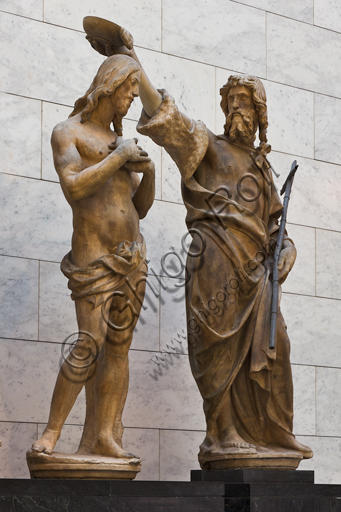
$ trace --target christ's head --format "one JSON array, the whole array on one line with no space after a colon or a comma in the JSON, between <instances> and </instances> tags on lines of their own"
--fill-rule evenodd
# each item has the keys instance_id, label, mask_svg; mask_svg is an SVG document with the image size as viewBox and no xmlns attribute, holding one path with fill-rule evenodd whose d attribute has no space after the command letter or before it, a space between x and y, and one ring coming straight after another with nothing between
<instances>
[{"instance_id":1,"label":"christ's head","mask_svg":"<svg viewBox=\"0 0 341 512\"><path fill-rule=\"evenodd\" d=\"M233 141L238 139L248 144L253 144L256 137L257 127L259 127L259 138L261 142L266 144L267 140L266 134L268 125L266 99L266 95L264 87L262 83L258 78L251 76L245 76L231 75L227 83L219 90L222 97L221 103L221 107L226 117L226 122L224 126L224 133Z\"/></svg>"},{"instance_id":2,"label":"christ's head","mask_svg":"<svg viewBox=\"0 0 341 512\"><path fill-rule=\"evenodd\" d=\"M100 98L106 96L110 97L113 105L114 113L112 122L116 133L120 136L122 135L122 118L126 115L133 100L139 93L139 85L141 74L141 69L138 63L130 57L125 55L114 55L107 58L100 67L91 85L85 95L80 98L75 102L74 109L70 116L71 117L81 112L81 122L83 123L87 121L97 106Z\"/></svg>"}]
</instances>

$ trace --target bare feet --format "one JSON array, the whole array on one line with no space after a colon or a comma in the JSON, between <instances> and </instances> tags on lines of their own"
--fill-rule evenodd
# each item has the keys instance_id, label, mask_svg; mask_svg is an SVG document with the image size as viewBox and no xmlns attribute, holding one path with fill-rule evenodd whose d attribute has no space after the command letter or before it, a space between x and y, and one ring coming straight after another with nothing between
<instances>
[{"instance_id":1,"label":"bare feet","mask_svg":"<svg viewBox=\"0 0 341 512\"><path fill-rule=\"evenodd\" d=\"M91 453L105 456L110 457L128 459L138 459L139 457L127 452L122 448L118 445L112 437L108 438L100 437L92 444Z\"/></svg>"},{"instance_id":2,"label":"bare feet","mask_svg":"<svg viewBox=\"0 0 341 512\"><path fill-rule=\"evenodd\" d=\"M221 441L217 440L213 440L206 437L200 448L200 453L202 454L206 453L215 454L224 454L235 453L240 450L242 452L253 453L257 453L254 445L246 442L242 439L236 431L230 433Z\"/></svg>"},{"instance_id":3,"label":"bare feet","mask_svg":"<svg viewBox=\"0 0 341 512\"><path fill-rule=\"evenodd\" d=\"M245 442L241 437L235 430L234 432L230 432L224 439L224 440L219 443L222 449L225 450L229 448L235 448L246 449L250 450L251 449L255 449L255 445Z\"/></svg>"},{"instance_id":4,"label":"bare feet","mask_svg":"<svg viewBox=\"0 0 341 512\"><path fill-rule=\"evenodd\" d=\"M41 453L45 453L51 455L56 444L60 436L60 431L57 431L45 429L45 430L41 438L32 445L32 450Z\"/></svg>"},{"instance_id":5,"label":"bare feet","mask_svg":"<svg viewBox=\"0 0 341 512\"><path fill-rule=\"evenodd\" d=\"M307 446L297 441L294 435L290 436L291 435L285 435L280 439L279 439L278 443L281 447L297 451L301 453L304 459L308 459L313 457L313 451Z\"/></svg>"}]
</instances>

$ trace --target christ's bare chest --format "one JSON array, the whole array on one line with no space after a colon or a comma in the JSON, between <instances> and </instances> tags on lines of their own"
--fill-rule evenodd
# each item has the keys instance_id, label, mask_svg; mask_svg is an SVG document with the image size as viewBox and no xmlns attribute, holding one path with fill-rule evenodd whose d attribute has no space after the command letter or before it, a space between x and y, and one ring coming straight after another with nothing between
<instances>
[{"instance_id":1,"label":"christ's bare chest","mask_svg":"<svg viewBox=\"0 0 341 512\"><path fill-rule=\"evenodd\" d=\"M82 164L83 169L100 162L108 156L110 151L108 145L116 141L116 135L111 133L98 133L88 130L79 137L77 141L77 149L81 157L83 166Z\"/></svg>"}]
</instances>

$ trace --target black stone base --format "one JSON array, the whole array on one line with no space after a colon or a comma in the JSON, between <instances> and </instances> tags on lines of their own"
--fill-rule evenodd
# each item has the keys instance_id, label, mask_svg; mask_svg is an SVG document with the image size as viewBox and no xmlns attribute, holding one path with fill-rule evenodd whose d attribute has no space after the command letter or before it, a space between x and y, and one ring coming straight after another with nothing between
<instances>
[{"instance_id":1,"label":"black stone base","mask_svg":"<svg viewBox=\"0 0 341 512\"><path fill-rule=\"evenodd\" d=\"M314 484L314 471L300 471L245 469L243 470L203 471L191 471L191 480L204 482L217 481L225 483L225 512L341 512L341 485L330 485Z\"/></svg>"},{"instance_id":2,"label":"black stone base","mask_svg":"<svg viewBox=\"0 0 341 512\"><path fill-rule=\"evenodd\" d=\"M341 485L315 485L313 471L243 470L225 470L223 471L191 471L192 482L113 481L85 480L26 480L0 479L0 512L341 512Z\"/></svg>"}]
</instances>

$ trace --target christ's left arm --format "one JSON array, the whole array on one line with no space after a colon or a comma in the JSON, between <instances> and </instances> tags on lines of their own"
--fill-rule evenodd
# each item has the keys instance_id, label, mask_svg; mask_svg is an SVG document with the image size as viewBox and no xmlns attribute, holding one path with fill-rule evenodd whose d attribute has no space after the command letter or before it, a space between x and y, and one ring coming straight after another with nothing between
<instances>
[{"instance_id":1,"label":"christ's left arm","mask_svg":"<svg viewBox=\"0 0 341 512\"><path fill-rule=\"evenodd\" d=\"M128 162L126 166L132 171L133 189L134 192L133 197L133 203L139 215L139 218L142 219L146 216L153 203L155 195L155 164L151 161L142 165ZM137 173L142 173L143 175L141 182Z\"/></svg>"}]
</instances>

